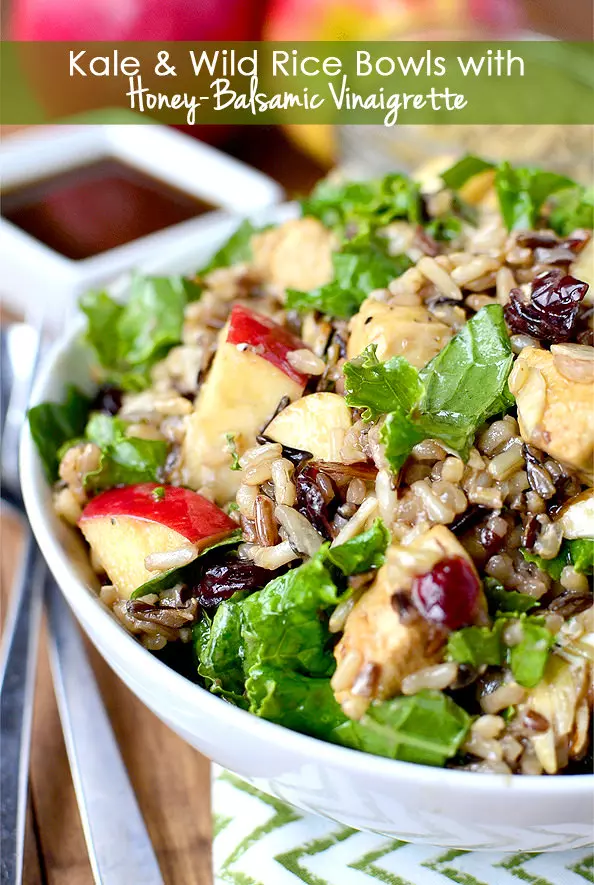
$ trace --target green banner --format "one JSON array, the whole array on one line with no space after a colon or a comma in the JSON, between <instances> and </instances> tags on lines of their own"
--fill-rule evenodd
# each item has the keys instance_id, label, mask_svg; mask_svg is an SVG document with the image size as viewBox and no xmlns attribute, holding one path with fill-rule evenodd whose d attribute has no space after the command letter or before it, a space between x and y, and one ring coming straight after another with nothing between
<instances>
[{"instance_id":1,"label":"green banner","mask_svg":"<svg viewBox=\"0 0 594 885\"><path fill-rule=\"evenodd\" d=\"M0 61L0 122L12 125L56 122L89 112L95 112L133 111L146 121L173 124L379 124L387 127L415 124L594 124L594 44L545 41L515 42L367 42L225 43L3 43Z\"/></svg>"}]
</instances>

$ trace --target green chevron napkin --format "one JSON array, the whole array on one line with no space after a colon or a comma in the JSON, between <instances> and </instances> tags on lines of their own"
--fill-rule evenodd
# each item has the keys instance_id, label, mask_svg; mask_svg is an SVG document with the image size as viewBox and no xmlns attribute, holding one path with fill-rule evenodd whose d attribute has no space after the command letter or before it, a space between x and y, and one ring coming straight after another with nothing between
<instances>
[{"instance_id":1,"label":"green chevron napkin","mask_svg":"<svg viewBox=\"0 0 594 885\"><path fill-rule=\"evenodd\" d=\"M364 885L522 885L589 885L594 882L594 855L591 849L541 854L486 852L470 852L411 844L357 831L317 816L307 814L263 793L229 772L214 767L212 793L214 833L213 856L215 885Z\"/></svg>"}]
</instances>

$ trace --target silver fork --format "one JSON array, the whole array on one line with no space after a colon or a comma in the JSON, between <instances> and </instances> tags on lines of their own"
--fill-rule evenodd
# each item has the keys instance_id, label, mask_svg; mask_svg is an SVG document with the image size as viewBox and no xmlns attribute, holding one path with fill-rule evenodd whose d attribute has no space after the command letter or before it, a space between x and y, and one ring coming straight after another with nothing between
<instances>
[{"instance_id":1,"label":"silver fork","mask_svg":"<svg viewBox=\"0 0 594 885\"><path fill-rule=\"evenodd\" d=\"M0 788L3 800L0 806L0 880L3 885L16 885L22 881L23 853L35 665L44 586L48 617L50 655L55 691L94 880L103 885L126 885L137 881L147 885L163 885L156 857L114 736L76 624L28 529L25 555L13 595L11 614L7 620L0 652ZM7 352L2 381L2 498L24 515L18 475L18 435L26 415L27 402L42 343L42 329L25 323L13 326L1 335ZM6 380L7 366L13 377Z\"/></svg>"}]
</instances>

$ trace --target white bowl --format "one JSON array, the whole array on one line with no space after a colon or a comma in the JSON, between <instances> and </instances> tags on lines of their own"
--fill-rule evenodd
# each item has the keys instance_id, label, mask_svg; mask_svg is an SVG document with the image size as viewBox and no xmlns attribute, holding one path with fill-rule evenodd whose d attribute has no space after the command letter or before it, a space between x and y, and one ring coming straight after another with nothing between
<instances>
[{"instance_id":1,"label":"white bowl","mask_svg":"<svg viewBox=\"0 0 594 885\"><path fill-rule=\"evenodd\" d=\"M41 549L72 610L94 645L127 686L161 719L198 750L266 792L307 811L318 813L351 827L409 841L456 848L513 851L553 851L587 846L593 841L593 776L524 777L484 774L433 768L376 757L333 745L291 731L258 718L223 701L168 668L126 633L97 598L94 580L84 554L53 513L50 494L28 428L24 429L21 450L21 467L24 498L31 524ZM88 376L88 357L78 341L83 324L78 320L50 352L34 390L33 403L61 399L66 382L81 385ZM199 264L229 231L220 228L197 244L191 255L174 257L175 269ZM283 217L292 209L283 206L267 214L267 220Z\"/></svg>"}]
</instances>

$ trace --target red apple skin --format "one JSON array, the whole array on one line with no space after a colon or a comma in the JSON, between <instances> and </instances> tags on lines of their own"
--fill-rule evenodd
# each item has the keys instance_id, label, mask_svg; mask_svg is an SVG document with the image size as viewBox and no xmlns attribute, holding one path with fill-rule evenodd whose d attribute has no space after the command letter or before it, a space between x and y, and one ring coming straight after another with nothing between
<instances>
[{"instance_id":1,"label":"red apple skin","mask_svg":"<svg viewBox=\"0 0 594 885\"><path fill-rule=\"evenodd\" d=\"M235 345L245 344L254 349L263 358L278 368L294 381L304 387L308 380L309 376L297 371L291 364L287 358L288 353L295 350L308 349L303 341L269 318L248 309L240 305L235 305L231 313L226 341Z\"/></svg>"},{"instance_id":2,"label":"red apple skin","mask_svg":"<svg viewBox=\"0 0 594 885\"><path fill-rule=\"evenodd\" d=\"M125 516L159 523L177 532L193 544L215 541L224 537L237 529L236 523L215 504L195 492L185 488L170 486L161 486L156 483L144 483L131 486L110 489L94 497L86 506L79 520L79 526L95 518ZM164 489L163 494L155 494L155 489Z\"/></svg>"},{"instance_id":3,"label":"red apple skin","mask_svg":"<svg viewBox=\"0 0 594 885\"><path fill-rule=\"evenodd\" d=\"M14 0L10 39L30 41L234 41L258 39L263 7L263 0L201 0L197 3L186 0L85 0L81 3L70 0Z\"/></svg>"}]
</instances>

